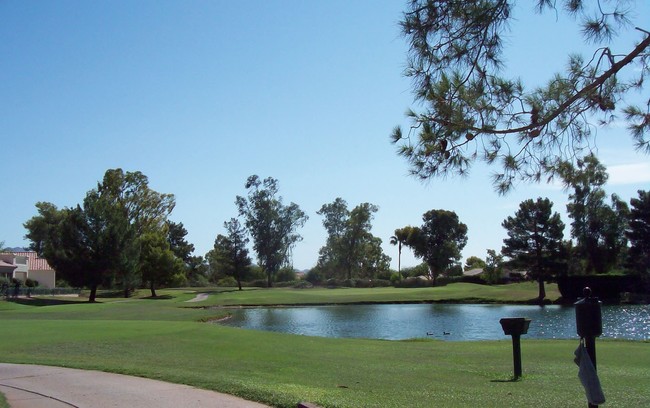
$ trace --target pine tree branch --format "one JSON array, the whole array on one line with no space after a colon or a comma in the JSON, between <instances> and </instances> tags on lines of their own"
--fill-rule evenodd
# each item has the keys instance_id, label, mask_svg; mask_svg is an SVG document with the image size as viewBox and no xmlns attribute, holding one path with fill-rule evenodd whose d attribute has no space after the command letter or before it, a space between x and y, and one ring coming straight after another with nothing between
<instances>
[{"instance_id":1,"label":"pine tree branch","mask_svg":"<svg viewBox=\"0 0 650 408\"><path fill-rule=\"evenodd\" d=\"M564 102L548 115L545 116L535 123L516 128L502 129L496 129L476 127L468 127L467 130L479 133L497 135L529 132L536 129L540 129L547 125L568 109L572 105L576 102L592 92L602 85L610 78L614 76L623 68L630 63L644 51L650 44L650 36L648 36L630 53L593 81ZM433 117L428 117L428 119L443 126L452 126L456 124L446 120Z\"/></svg>"}]
</instances>

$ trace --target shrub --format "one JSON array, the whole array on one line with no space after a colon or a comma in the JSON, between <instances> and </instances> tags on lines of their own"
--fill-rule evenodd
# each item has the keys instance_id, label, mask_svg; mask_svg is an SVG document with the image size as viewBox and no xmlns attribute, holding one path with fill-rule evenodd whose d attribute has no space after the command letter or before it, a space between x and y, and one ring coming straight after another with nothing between
<instances>
[{"instance_id":1,"label":"shrub","mask_svg":"<svg viewBox=\"0 0 650 408\"><path fill-rule=\"evenodd\" d=\"M298 282L296 281L279 281L281 282L276 282L274 283L274 287L281 288L294 287L294 285Z\"/></svg>"},{"instance_id":2,"label":"shrub","mask_svg":"<svg viewBox=\"0 0 650 408\"><path fill-rule=\"evenodd\" d=\"M388 287L392 286L392 284L390 280L386 279L374 279L372 282L374 287Z\"/></svg>"},{"instance_id":3,"label":"shrub","mask_svg":"<svg viewBox=\"0 0 650 408\"><path fill-rule=\"evenodd\" d=\"M210 286L210 282L208 278L204 275L200 274L195 274L188 282L189 286L194 287L205 287ZM235 284L236 286L236 281Z\"/></svg>"},{"instance_id":4,"label":"shrub","mask_svg":"<svg viewBox=\"0 0 650 408\"><path fill-rule=\"evenodd\" d=\"M290 267L285 267L280 269L277 273L275 277L275 281L278 282L291 282L296 280L296 274L294 269Z\"/></svg>"},{"instance_id":5,"label":"shrub","mask_svg":"<svg viewBox=\"0 0 650 408\"><path fill-rule=\"evenodd\" d=\"M585 276L561 276L557 278L558 288L563 298L567 300L574 300L578 298L584 297L583 290L586 287L590 287L592 291L592 296L598 297L602 300L618 301L620 297L620 292L635 292L642 287L640 277L628 275L623 276L617 275L587 275Z\"/></svg>"},{"instance_id":6,"label":"shrub","mask_svg":"<svg viewBox=\"0 0 650 408\"><path fill-rule=\"evenodd\" d=\"M361 288L369 288L374 287L374 280L370 279L359 279L355 281L354 282L354 287Z\"/></svg>"},{"instance_id":7,"label":"shrub","mask_svg":"<svg viewBox=\"0 0 650 408\"><path fill-rule=\"evenodd\" d=\"M228 276L221 279L217 282L217 286L222 287L237 287L238 285L236 279L231 276Z\"/></svg>"},{"instance_id":8,"label":"shrub","mask_svg":"<svg viewBox=\"0 0 650 408\"><path fill-rule=\"evenodd\" d=\"M57 279L59 280L56 280L55 287L58 288L71 288L70 284L65 280L61 279Z\"/></svg>"},{"instance_id":9,"label":"shrub","mask_svg":"<svg viewBox=\"0 0 650 408\"><path fill-rule=\"evenodd\" d=\"M267 288L268 286L268 284L267 279L256 279L258 280L254 280L247 283L246 284L247 287L254 287Z\"/></svg>"},{"instance_id":10,"label":"shrub","mask_svg":"<svg viewBox=\"0 0 650 408\"><path fill-rule=\"evenodd\" d=\"M247 269L242 278L243 280L250 281L254 281L259 280L266 279L266 274L264 270L258 265L253 265L248 268Z\"/></svg>"},{"instance_id":11,"label":"shrub","mask_svg":"<svg viewBox=\"0 0 650 408\"><path fill-rule=\"evenodd\" d=\"M299 289L308 289L313 288L313 284L309 282L304 280L299 280L301 281L296 281L294 285L294 288Z\"/></svg>"},{"instance_id":12,"label":"shrub","mask_svg":"<svg viewBox=\"0 0 650 408\"><path fill-rule=\"evenodd\" d=\"M413 288L430 287L432 283L428 280L418 277L409 277L395 283L395 287L406 288Z\"/></svg>"},{"instance_id":13,"label":"shrub","mask_svg":"<svg viewBox=\"0 0 650 408\"><path fill-rule=\"evenodd\" d=\"M298 289L313 288L313 285L311 283L304 280L292 280L294 281L282 282L276 282L273 286L280 288L296 288Z\"/></svg>"},{"instance_id":14,"label":"shrub","mask_svg":"<svg viewBox=\"0 0 650 408\"><path fill-rule=\"evenodd\" d=\"M326 286L330 288L343 287L356 287L356 280L352 279L346 280L342 280L331 278L326 281Z\"/></svg>"},{"instance_id":15,"label":"shrub","mask_svg":"<svg viewBox=\"0 0 650 408\"><path fill-rule=\"evenodd\" d=\"M392 275L397 274L397 272L393 270L381 270L383 271L379 271L376 276L377 279L386 280L390 280L392 276Z\"/></svg>"},{"instance_id":16,"label":"shrub","mask_svg":"<svg viewBox=\"0 0 650 408\"><path fill-rule=\"evenodd\" d=\"M447 276L452 277L463 276L463 270L461 265L457 263L447 269L446 274Z\"/></svg>"},{"instance_id":17,"label":"shrub","mask_svg":"<svg viewBox=\"0 0 650 408\"><path fill-rule=\"evenodd\" d=\"M334 288L339 287L341 286L341 282L335 279L331 278L325 282L327 287L330 288Z\"/></svg>"},{"instance_id":18,"label":"shrub","mask_svg":"<svg viewBox=\"0 0 650 408\"><path fill-rule=\"evenodd\" d=\"M424 276L428 275L429 271L428 265L424 262L414 267L410 267L402 268L401 272L404 277L411 277Z\"/></svg>"},{"instance_id":19,"label":"shrub","mask_svg":"<svg viewBox=\"0 0 650 408\"><path fill-rule=\"evenodd\" d=\"M350 288L357 287L357 281L354 279L347 279L343 281L341 286Z\"/></svg>"},{"instance_id":20,"label":"shrub","mask_svg":"<svg viewBox=\"0 0 650 408\"><path fill-rule=\"evenodd\" d=\"M324 279L321 271L319 267L315 267L313 268L307 272L304 279L309 282L315 285L320 284L324 281Z\"/></svg>"},{"instance_id":21,"label":"shrub","mask_svg":"<svg viewBox=\"0 0 650 408\"><path fill-rule=\"evenodd\" d=\"M397 272L393 272L390 277L390 281L392 285L396 286L396 283L399 283L401 279L400 280L400 276Z\"/></svg>"},{"instance_id":22,"label":"shrub","mask_svg":"<svg viewBox=\"0 0 650 408\"><path fill-rule=\"evenodd\" d=\"M435 286L439 287L440 286L445 286L449 284L449 283L453 283L455 280L455 278L453 277L442 276L438 276L435 281Z\"/></svg>"},{"instance_id":23,"label":"shrub","mask_svg":"<svg viewBox=\"0 0 650 408\"><path fill-rule=\"evenodd\" d=\"M477 275L475 276L462 276L453 280L456 282L471 283L484 285L487 284L486 280L482 277Z\"/></svg>"},{"instance_id":24,"label":"shrub","mask_svg":"<svg viewBox=\"0 0 650 408\"><path fill-rule=\"evenodd\" d=\"M34 288L38 286L39 284L39 282L35 280L33 280L29 278L27 278L25 282L25 286L29 288Z\"/></svg>"}]
</instances>

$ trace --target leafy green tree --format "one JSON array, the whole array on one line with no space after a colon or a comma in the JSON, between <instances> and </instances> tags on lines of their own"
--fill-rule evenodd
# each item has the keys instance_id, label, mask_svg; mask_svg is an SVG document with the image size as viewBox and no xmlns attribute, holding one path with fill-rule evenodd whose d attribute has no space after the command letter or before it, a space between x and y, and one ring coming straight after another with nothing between
<instances>
[{"instance_id":1,"label":"leafy green tree","mask_svg":"<svg viewBox=\"0 0 650 408\"><path fill-rule=\"evenodd\" d=\"M194 245L188 242L185 237L187 236L188 232L185 228L182 222L178 223L171 221L167 221L167 230L168 228L167 238L170 248L178 258L182 260L184 263L189 264L194 250Z\"/></svg>"},{"instance_id":2,"label":"leafy green tree","mask_svg":"<svg viewBox=\"0 0 650 408\"><path fill-rule=\"evenodd\" d=\"M423 262L413 267L407 267L403 269L403 273L405 277L429 276L429 268L426 262Z\"/></svg>"},{"instance_id":3,"label":"leafy green tree","mask_svg":"<svg viewBox=\"0 0 650 408\"><path fill-rule=\"evenodd\" d=\"M285 267L280 268L276 276L276 282L291 282L296 280L296 272L294 268L289 266L285 266Z\"/></svg>"},{"instance_id":4,"label":"leafy green tree","mask_svg":"<svg viewBox=\"0 0 650 408\"><path fill-rule=\"evenodd\" d=\"M323 205L317 213L323 216L323 224L328 233L326 245L320 249L319 254L318 269L328 277L333 277L341 273L348 279L355 277L374 278L377 273L388 269L390 260L383 252L381 248L381 239L376 237L371 233L373 214L378 211L378 207L369 203L361 203L350 211L347 207L347 201L337 197L333 203Z\"/></svg>"},{"instance_id":5,"label":"leafy green tree","mask_svg":"<svg viewBox=\"0 0 650 408\"><path fill-rule=\"evenodd\" d=\"M188 283L193 286L205 286L208 282L208 276L209 266L207 260L202 256L190 256L187 265L187 275Z\"/></svg>"},{"instance_id":6,"label":"leafy green tree","mask_svg":"<svg viewBox=\"0 0 650 408\"><path fill-rule=\"evenodd\" d=\"M382 241L379 237L371 236L366 239L361 248L358 266L359 266L359 274L360 278L373 279L377 278L381 275L390 272L390 266L391 258L384 253L382 247L381 248Z\"/></svg>"},{"instance_id":7,"label":"leafy green tree","mask_svg":"<svg viewBox=\"0 0 650 408\"><path fill-rule=\"evenodd\" d=\"M156 286L167 284L179 284L185 281L184 269L185 265L181 259L177 257L170 247L166 237L158 232L148 232L139 238L140 246L140 271L143 281L148 282L152 297L156 297Z\"/></svg>"},{"instance_id":8,"label":"leafy green tree","mask_svg":"<svg viewBox=\"0 0 650 408\"><path fill-rule=\"evenodd\" d=\"M347 229L348 220L350 215L346 201L339 197L337 197L332 203L324 204L317 213L323 217L323 225L328 233L328 237L332 237L334 239L339 239L344 235Z\"/></svg>"},{"instance_id":9,"label":"leafy green tree","mask_svg":"<svg viewBox=\"0 0 650 408\"><path fill-rule=\"evenodd\" d=\"M207 268L202 257L192 255L195 249L194 245L185 240L188 233L182 222L178 223L171 221L167 221L167 230L168 228L167 238L170 248L179 259L183 261L184 265L185 273L187 280L191 283L195 283L205 278L205 273L207 272Z\"/></svg>"},{"instance_id":10,"label":"leafy green tree","mask_svg":"<svg viewBox=\"0 0 650 408\"><path fill-rule=\"evenodd\" d=\"M210 265L211 275L211 281L216 282L227 276L232 276L232 270L230 266L229 245L227 237L222 234L218 234L216 238L212 249L206 256Z\"/></svg>"},{"instance_id":11,"label":"leafy green tree","mask_svg":"<svg viewBox=\"0 0 650 408\"><path fill-rule=\"evenodd\" d=\"M498 283L502 277L503 271L503 256L492 249L488 249L485 263L483 276L487 282L491 284Z\"/></svg>"},{"instance_id":12,"label":"leafy green tree","mask_svg":"<svg viewBox=\"0 0 650 408\"><path fill-rule=\"evenodd\" d=\"M30 241L29 248L37 253L41 257L45 257L45 253L52 250L51 246L53 242L52 240L55 236L55 230L65 215L63 211L58 209L54 204L47 202L38 202L35 204L38 214L23 224L28 233L24 237Z\"/></svg>"},{"instance_id":13,"label":"leafy green tree","mask_svg":"<svg viewBox=\"0 0 650 408\"><path fill-rule=\"evenodd\" d=\"M632 198L630 202L631 208L629 215L629 223L626 235L630 243L630 247L628 255L628 262L635 271L648 275L650 272L650 191L638 190L638 198Z\"/></svg>"},{"instance_id":14,"label":"leafy green tree","mask_svg":"<svg viewBox=\"0 0 650 408\"><path fill-rule=\"evenodd\" d=\"M106 170L102 183L98 183L97 191L101 197L106 199L111 204L122 209L128 221L140 234L152 231L162 231L168 222L167 218L175 206L175 197L171 194L159 193L149 187L149 182L147 176L140 172L125 172L120 168Z\"/></svg>"},{"instance_id":15,"label":"leafy green tree","mask_svg":"<svg viewBox=\"0 0 650 408\"><path fill-rule=\"evenodd\" d=\"M161 233L167 229L167 219L175 205L174 195L159 193L149 188L149 180L142 172L125 172L120 168L107 170L102 181L98 186L94 193L109 206L122 213L121 226L124 233L123 237L120 241L121 249L116 251L118 264L115 270L124 290L124 296L128 297L131 291L141 283L140 271L143 266L140 262L138 237L148 233Z\"/></svg>"},{"instance_id":16,"label":"leafy green tree","mask_svg":"<svg viewBox=\"0 0 650 408\"><path fill-rule=\"evenodd\" d=\"M383 254L380 247L381 239L374 237L371 233L373 214L378 211L378 206L368 203L362 203L357 206L351 211L346 223L346 229L338 248L342 261L342 265L347 274L347 279L352 279L354 271L361 272L364 268L364 263L369 262L373 262L368 258L374 255L381 257ZM369 276L367 275L363 277L373 277L374 275ZM367 274L368 269L364 270Z\"/></svg>"},{"instance_id":17,"label":"leafy green tree","mask_svg":"<svg viewBox=\"0 0 650 408\"><path fill-rule=\"evenodd\" d=\"M258 262L267 275L267 283L270 288L273 284L273 279L280 267L290 264L291 251L295 244L303 238L296 231L307 221L308 217L294 202L284 206L281 197L277 197L279 190L278 181L270 177L262 180L256 175L251 175L244 186L248 191L248 197L237 196L236 201L240 215L244 217L246 227L253 239L253 247L257 254Z\"/></svg>"},{"instance_id":18,"label":"leafy green tree","mask_svg":"<svg viewBox=\"0 0 650 408\"><path fill-rule=\"evenodd\" d=\"M522 202L514 217L508 217L502 222L502 226L507 230L508 238L504 239L504 245L502 249L502 254L510 258L513 264L517 266L529 268L529 271L538 282L539 291L538 299L541 303L546 296L544 281L558 265L558 261L561 257L563 233L564 225L558 213L552 213L552 202L548 199L539 198L535 201L529 199Z\"/></svg>"},{"instance_id":19,"label":"leafy green tree","mask_svg":"<svg viewBox=\"0 0 650 408\"><path fill-rule=\"evenodd\" d=\"M38 214L24 224L28 232L26 236L31 242L30 246L48 261L58 273L72 285L87 286L91 289L90 301L94 301L98 286L116 276L121 279L126 296L141 281L140 237L148 233L165 231L167 217L174 207L174 195L156 193L148 187L148 179L140 172L124 172L120 169L111 169L106 172L102 181L96 188L88 192L81 206L59 210L52 203L37 203Z\"/></svg>"},{"instance_id":20,"label":"leafy green tree","mask_svg":"<svg viewBox=\"0 0 650 408\"><path fill-rule=\"evenodd\" d=\"M236 218L231 218L231 220L224 223L224 227L227 231L227 235L218 235L214 245L214 250L217 267L221 274L234 277L237 282L239 290L242 290L241 282L247 270L252 263L248 253L247 245L249 240L246 236L246 230Z\"/></svg>"},{"instance_id":21,"label":"leafy green tree","mask_svg":"<svg viewBox=\"0 0 650 408\"><path fill-rule=\"evenodd\" d=\"M587 273L603 273L615 266L619 261L627 246L627 241L624 233L627 226L627 215L629 211L628 205L615 195L611 196L612 205L605 204L606 194L603 187L608 178L607 170L594 155L588 155L583 159L578 160L575 166L568 163L563 164L559 172L567 189L571 188L573 191L569 196L570 201L567 205L567 211L572 220L571 226L573 236L576 240L575 250L580 258L585 260Z\"/></svg>"},{"instance_id":22,"label":"leafy green tree","mask_svg":"<svg viewBox=\"0 0 650 408\"><path fill-rule=\"evenodd\" d=\"M624 264L627 256L628 246L628 241L625 233L628 227L630 209L627 203L619 198L615 193L610 196L611 201L611 205L604 208L601 217L604 221L603 234L602 232L604 253L603 260L603 272L612 268Z\"/></svg>"},{"instance_id":23,"label":"leafy green tree","mask_svg":"<svg viewBox=\"0 0 650 408\"><path fill-rule=\"evenodd\" d=\"M479 257L475 256L471 256L466 259L465 267L464 265L464 270L467 271L473 269L484 269L486 266L486 261L485 261Z\"/></svg>"},{"instance_id":24,"label":"leafy green tree","mask_svg":"<svg viewBox=\"0 0 650 408\"><path fill-rule=\"evenodd\" d=\"M544 176L553 177L562 162L580 158L583 153L592 151L596 135L592 121L611 122L619 112L624 115L637 148L649 153L650 102L645 102L645 106L619 106L625 95L636 89L642 89L645 77L650 73L648 55L650 36L647 30L638 29L639 44L630 44L625 50L611 49L608 42L619 33L631 29L632 7L627 8L627 0L599 1L567 0L563 1L537 0L534 6L537 12L566 13L578 20L587 44L593 43L595 51L585 58L574 53L570 55L563 71L552 76L544 86L529 88L518 78L504 76L507 67L504 55L504 35L516 17L513 11L515 1L502 0L468 1L446 0L411 0L401 22L402 32L409 44L409 55L405 75L413 79L413 91L422 111L411 110L408 114L412 122L411 130L405 135L398 126L393 132L391 141L400 145L398 152L409 161L413 174L423 179L451 174L465 175L477 159L501 168L492 176L495 189L502 193L510 189L516 180L538 181Z\"/></svg>"},{"instance_id":25,"label":"leafy green tree","mask_svg":"<svg viewBox=\"0 0 650 408\"><path fill-rule=\"evenodd\" d=\"M347 250L343 243L350 215L346 201L338 197L331 203L325 204L316 212L323 217L322 223L328 234L326 244L319 251L319 257L317 265L314 269L318 274L327 279L335 277L345 269L344 262L345 255L341 252Z\"/></svg>"},{"instance_id":26,"label":"leafy green tree","mask_svg":"<svg viewBox=\"0 0 650 408\"><path fill-rule=\"evenodd\" d=\"M429 276L434 286L438 276L447 270L461 258L461 252L467 242L467 226L461 222L455 212L441 209L427 211L423 216L424 224L420 227L414 227L408 239L407 245L412 249L415 256L422 259L429 266Z\"/></svg>"},{"instance_id":27,"label":"leafy green tree","mask_svg":"<svg viewBox=\"0 0 650 408\"><path fill-rule=\"evenodd\" d=\"M98 286L113 272L118 264L117 252L120 248L123 232L120 212L109 206L95 195L89 192L84 200L83 205L72 208L57 209L52 203L37 203L38 215L33 217L24 224L28 232L26 237L31 240L31 248L38 248L40 256L44 257L60 276L74 286L90 288L89 301L94 303Z\"/></svg>"}]
</instances>

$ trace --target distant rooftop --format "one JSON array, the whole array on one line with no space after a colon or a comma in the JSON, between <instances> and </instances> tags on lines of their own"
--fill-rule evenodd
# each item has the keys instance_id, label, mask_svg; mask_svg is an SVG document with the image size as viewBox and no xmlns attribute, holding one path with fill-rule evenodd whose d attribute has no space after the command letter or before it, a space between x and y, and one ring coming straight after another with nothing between
<instances>
[{"instance_id":1,"label":"distant rooftop","mask_svg":"<svg viewBox=\"0 0 650 408\"><path fill-rule=\"evenodd\" d=\"M51 270L53 269L48 263L46 259L37 256L36 252L32 251L26 251L13 251L14 255L19 256L23 256L28 258L28 264L30 270Z\"/></svg>"}]
</instances>

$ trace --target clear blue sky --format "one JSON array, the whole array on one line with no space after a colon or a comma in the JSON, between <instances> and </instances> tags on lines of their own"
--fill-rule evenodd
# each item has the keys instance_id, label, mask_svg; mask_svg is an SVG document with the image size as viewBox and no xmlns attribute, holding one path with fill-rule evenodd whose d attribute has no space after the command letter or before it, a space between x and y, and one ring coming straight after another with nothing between
<instances>
[{"instance_id":1,"label":"clear blue sky","mask_svg":"<svg viewBox=\"0 0 650 408\"><path fill-rule=\"evenodd\" d=\"M423 184L407 176L408 168L388 140L394 125L409 126L403 114L413 103L409 80L402 76L407 48L397 26L406 1L27 1L7 0L0 2L0 123L2 191L0 202L0 240L9 246L25 245L23 223L36 214L34 203L47 200L61 207L77 205L110 167L145 173L153 190L176 195L176 207L171 218L184 224L198 256L206 254L224 222L237 214L234 196L245 194L244 183L249 175L278 178L284 201L297 203L311 217L301 232L304 239L294 250L294 266L302 270L314 266L326 236L316 210L340 196L352 207L364 201L379 205L372 232L384 240L384 250L397 266L397 250L387 243L395 228L421 224L421 214L431 209L452 209L469 228L469 240L463 255L484 257L488 248L500 250L505 233L500 223L526 198L549 197L563 215L568 195L555 185L522 185L503 198L492 191L489 168L476 165L468 178L436 180ZM567 51L579 51L582 43L574 27L550 13L540 17L518 9L509 40L509 72L530 81L545 82L551 73L565 67ZM623 126L598 130L598 155L611 172L607 192L619 194L625 200L650 187L650 156L635 152ZM634 24L650 30L650 4L643 0L636 3ZM627 52L641 36L634 32L620 43ZM419 263L406 250L403 266Z\"/></svg>"}]
</instances>

